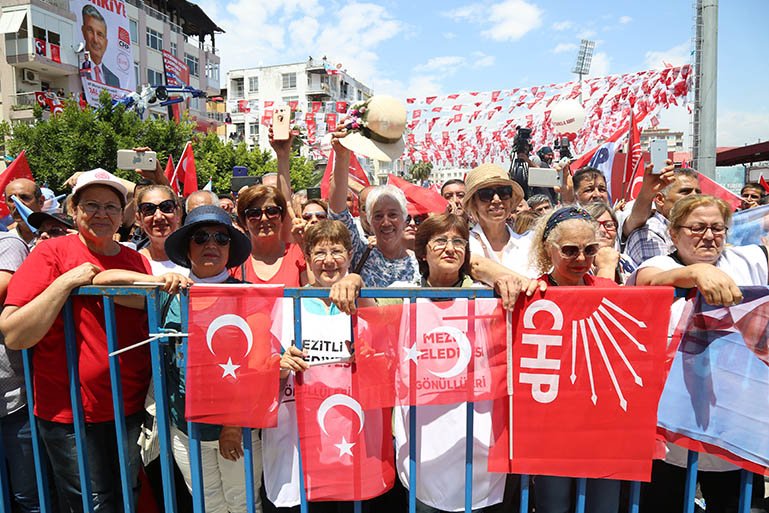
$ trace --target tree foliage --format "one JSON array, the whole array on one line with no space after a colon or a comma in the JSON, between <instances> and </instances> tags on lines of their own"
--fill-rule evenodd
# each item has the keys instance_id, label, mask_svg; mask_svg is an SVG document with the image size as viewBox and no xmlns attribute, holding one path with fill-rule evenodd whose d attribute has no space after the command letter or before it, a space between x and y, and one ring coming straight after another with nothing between
<instances>
[{"instance_id":1,"label":"tree foliage","mask_svg":"<svg viewBox=\"0 0 769 513\"><path fill-rule=\"evenodd\" d=\"M431 174L433 167L432 163L420 161L416 163L411 166L409 172L412 179L420 183L429 178Z\"/></svg>"},{"instance_id":2,"label":"tree foliage","mask_svg":"<svg viewBox=\"0 0 769 513\"><path fill-rule=\"evenodd\" d=\"M201 188L210 178L216 191L229 191L233 166L246 166L250 175L258 176L276 170L276 162L271 152L257 147L250 151L244 143L223 142L213 133L202 134L194 132L194 123L186 118L179 122L160 119L142 119L134 112L121 105L113 106L107 94L100 98L101 107L81 109L76 101L66 101L62 114L43 119L43 110L37 105L34 110L35 124L0 124L0 135L6 138L6 153L15 156L25 149L35 180L42 184L46 183L55 190L61 191L63 182L75 172L101 167L124 178L135 181L141 178L134 171L116 169L118 149L147 146L157 152L159 160L164 167L170 154L176 164L187 142L192 139L199 184ZM292 185L296 190L314 185L319 181L313 162L302 157L291 156Z\"/></svg>"}]
</instances>

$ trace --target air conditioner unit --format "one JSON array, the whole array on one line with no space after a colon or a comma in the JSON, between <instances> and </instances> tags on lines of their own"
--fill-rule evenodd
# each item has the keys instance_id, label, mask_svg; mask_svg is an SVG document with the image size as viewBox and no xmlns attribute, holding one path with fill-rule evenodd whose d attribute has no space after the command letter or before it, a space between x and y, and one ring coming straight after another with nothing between
<instances>
[{"instance_id":1,"label":"air conditioner unit","mask_svg":"<svg viewBox=\"0 0 769 513\"><path fill-rule=\"evenodd\" d=\"M34 84L39 82L39 77L38 73L33 70L29 69L22 69L22 81L30 84Z\"/></svg>"}]
</instances>

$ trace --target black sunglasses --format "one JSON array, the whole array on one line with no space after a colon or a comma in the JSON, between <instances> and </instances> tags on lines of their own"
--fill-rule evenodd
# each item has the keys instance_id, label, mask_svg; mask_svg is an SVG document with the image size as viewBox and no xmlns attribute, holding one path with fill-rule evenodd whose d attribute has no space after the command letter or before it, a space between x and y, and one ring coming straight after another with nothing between
<instances>
[{"instance_id":1,"label":"black sunglasses","mask_svg":"<svg viewBox=\"0 0 769 513\"><path fill-rule=\"evenodd\" d=\"M502 185L504 186L491 187L478 189L476 193L479 200L485 203L491 202L496 194L500 200L507 200L511 198L513 189L511 185Z\"/></svg>"},{"instance_id":2,"label":"black sunglasses","mask_svg":"<svg viewBox=\"0 0 769 513\"><path fill-rule=\"evenodd\" d=\"M229 244L231 240L231 238L229 234L221 232L210 233L206 231L203 230L195 232L192 236L192 241L198 245L204 245L212 238L217 244L221 246L225 246Z\"/></svg>"},{"instance_id":3,"label":"black sunglasses","mask_svg":"<svg viewBox=\"0 0 769 513\"><path fill-rule=\"evenodd\" d=\"M263 208L249 208L245 210L244 214L247 219L261 219L264 213L268 219L279 217L283 211L282 207L275 205L271 206L267 206Z\"/></svg>"},{"instance_id":4,"label":"black sunglasses","mask_svg":"<svg viewBox=\"0 0 769 513\"><path fill-rule=\"evenodd\" d=\"M139 203L138 208L139 212L144 216L153 216L158 209L165 214L170 214L175 212L177 205L175 201L170 199L162 201L158 204L150 203L151 202Z\"/></svg>"},{"instance_id":5,"label":"black sunglasses","mask_svg":"<svg viewBox=\"0 0 769 513\"><path fill-rule=\"evenodd\" d=\"M406 225L410 224L413 221L416 226L419 226L423 221L427 219L428 216L425 214L421 214L423 215L414 215L416 216L407 215L406 220Z\"/></svg>"}]
</instances>

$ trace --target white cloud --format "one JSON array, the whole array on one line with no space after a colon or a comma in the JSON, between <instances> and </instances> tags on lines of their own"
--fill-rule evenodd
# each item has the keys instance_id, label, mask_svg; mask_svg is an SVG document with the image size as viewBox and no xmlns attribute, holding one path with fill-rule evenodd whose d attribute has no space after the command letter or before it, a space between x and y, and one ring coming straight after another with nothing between
<instances>
[{"instance_id":1,"label":"white cloud","mask_svg":"<svg viewBox=\"0 0 769 513\"><path fill-rule=\"evenodd\" d=\"M459 56L441 56L429 59L427 63L415 66L414 71L419 72L439 71L445 73L453 73L457 71L457 68L466 64L466 58Z\"/></svg>"},{"instance_id":2,"label":"white cloud","mask_svg":"<svg viewBox=\"0 0 769 513\"><path fill-rule=\"evenodd\" d=\"M444 32L442 35L445 39L450 40L452 40L456 38L457 36L455 33L451 32Z\"/></svg>"},{"instance_id":3,"label":"white cloud","mask_svg":"<svg viewBox=\"0 0 769 513\"><path fill-rule=\"evenodd\" d=\"M645 64L647 69L659 69L664 68L667 64L671 64L675 66L691 62L691 45L689 41L685 41L679 45L673 47L669 49L660 51L650 51L645 53Z\"/></svg>"},{"instance_id":4,"label":"white cloud","mask_svg":"<svg viewBox=\"0 0 769 513\"><path fill-rule=\"evenodd\" d=\"M416 97L437 96L446 94L438 77L431 75L412 75L407 82L390 79L381 79L376 82L375 86L377 94L386 94L397 98L404 99L411 97Z\"/></svg>"},{"instance_id":5,"label":"white cloud","mask_svg":"<svg viewBox=\"0 0 769 513\"><path fill-rule=\"evenodd\" d=\"M605 76L609 74L611 59L606 52L599 52L594 54L592 60L590 70L588 76L593 77L600 77Z\"/></svg>"},{"instance_id":6,"label":"white cloud","mask_svg":"<svg viewBox=\"0 0 769 513\"><path fill-rule=\"evenodd\" d=\"M559 43L552 51L553 53L558 54L572 51L577 49L577 45L573 43Z\"/></svg>"},{"instance_id":7,"label":"white cloud","mask_svg":"<svg viewBox=\"0 0 769 513\"><path fill-rule=\"evenodd\" d=\"M726 111L718 113L717 139L717 146L741 146L756 143L761 135L769 133L769 115L765 112L751 112Z\"/></svg>"},{"instance_id":8,"label":"white cloud","mask_svg":"<svg viewBox=\"0 0 769 513\"><path fill-rule=\"evenodd\" d=\"M565 21L556 22L552 24L552 29L556 31L562 31L570 29L573 25L572 21L565 20Z\"/></svg>"},{"instance_id":9,"label":"white cloud","mask_svg":"<svg viewBox=\"0 0 769 513\"><path fill-rule=\"evenodd\" d=\"M622 24L627 24L631 22L632 20L633 19L629 16L621 16L619 19L619 23Z\"/></svg>"},{"instance_id":10,"label":"white cloud","mask_svg":"<svg viewBox=\"0 0 769 513\"><path fill-rule=\"evenodd\" d=\"M597 35L597 34L594 30L590 29L584 29L577 34L577 38L582 39L590 39Z\"/></svg>"},{"instance_id":11,"label":"white cloud","mask_svg":"<svg viewBox=\"0 0 769 513\"><path fill-rule=\"evenodd\" d=\"M539 7L524 0L504 0L488 5L477 3L462 6L443 13L443 15L457 22L469 22L486 25L486 29L482 30L481 35L492 40L504 42L518 40L530 31L541 26L543 12Z\"/></svg>"},{"instance_id":12,"label":"white cloud","mask_svg":"<svg viewBox=\"0 0 769 513\"><path fill-rule=\"evenodd\" d=\"M311 47L320 25L316 19L308 16L292 21L289 25L289 32L292 43L302 47Z\"/></svg>"},{"instance_id":13,"label":"white cloud","mask_svg":"<svg viewBox=\"0 0 769 513\"><path fill-rule=\"evenodd\" d=\"M473 55L472 68L479 68L490 67L494 65L496 61L496 57L492 55L488 55L481 52L474 52Z\"/></svg>"}]
</instances>

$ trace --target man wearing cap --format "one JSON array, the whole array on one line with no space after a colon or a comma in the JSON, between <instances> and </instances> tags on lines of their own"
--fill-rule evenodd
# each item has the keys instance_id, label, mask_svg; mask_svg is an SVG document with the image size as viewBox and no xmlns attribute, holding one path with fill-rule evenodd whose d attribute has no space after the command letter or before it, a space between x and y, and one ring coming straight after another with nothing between
<instances>
[{"instance_id":1,"label":"man wearing cap","mask_svg":"<svg viewBox=\"0 0 769 513\"><path fill-rule=\"evenodd\" d=\"M65 327L61 311L72 289L91 284L95 276L104 269L125 269L150 274L152 270L147 260L136 252L116 242L113 237L120 226L126 201L126 188L117 177L101 168L79 174L71 198L78 234L42 241L18 269L9 282L4 311L0 315L0 330L5 334L5 345L11 349L35 348L33 355L34 404L39 430L52 464L57 490L72 512L83 511L66 360ZM120 477L118 472L116 438L102 300L96 297L78 296L72 298L72 311L75 322L75 351L78 356L80 395L85 422L87 452L94 511L118 511L121 503ZM137 440L143 416L143 407L150 376L149 352L146 346L123 353L120 358L125 426L128 440ZM145 312L120 306L123 302L116 299L115 320L119 346L125 347L147 338L147 321ZM138 490L139 445L128 443L129 481L136 494Z\"/></svg>"},{"instance_id":2,"label":"man wearing cap","mask_svg":"<svg viewBox=\"0 0 769 513\"><path fill-rule=\"evenodd\" d=\"M30 225L38 231L37 244L41 241L70 234L75 233L73 220L61 213L35 212L29 216L28 221Z\"/></svg>"},{"instance_id":3,"label":"man wearing cap","mask_svg":"<svg viewBox=\"0 0 769 513\"><path fill-rule=\"evenodd\" d=\"M33 212L37 212L41 211L45 200L41 189L34 181L24 178L20 178L11 181L6 187L5 192L5 199L11 213L15 222L15 226L12 225L18 236L22 238L28 245L34 241L35 235L28 225L24 221L11 199L13 195L23 204Z\"/></svg>"}]
</instances>

